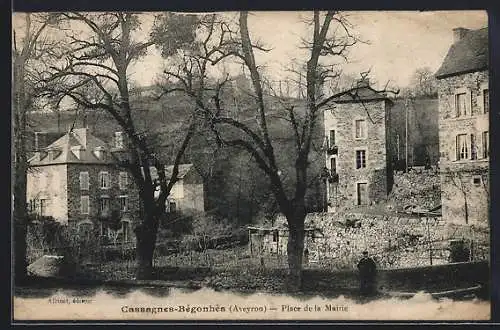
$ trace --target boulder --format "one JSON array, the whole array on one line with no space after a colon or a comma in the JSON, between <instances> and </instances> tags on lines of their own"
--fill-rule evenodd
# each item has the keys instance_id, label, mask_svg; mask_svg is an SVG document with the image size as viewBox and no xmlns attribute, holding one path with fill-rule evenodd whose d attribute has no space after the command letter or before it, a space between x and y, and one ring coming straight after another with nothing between
<instances>
[{"instance_id":1,"label":"boulder","mask_svg":"<svg viewBox=\"0 0 500 330\"><path fill-rule=\"evenodd\" d=\"M75 265L67 260L67 258L63 256L49 255L45 255L34 262L29 265L27 269L29 274L42 277L66 277L74 275L75 271Z\"/></svg>"}]
</instances>

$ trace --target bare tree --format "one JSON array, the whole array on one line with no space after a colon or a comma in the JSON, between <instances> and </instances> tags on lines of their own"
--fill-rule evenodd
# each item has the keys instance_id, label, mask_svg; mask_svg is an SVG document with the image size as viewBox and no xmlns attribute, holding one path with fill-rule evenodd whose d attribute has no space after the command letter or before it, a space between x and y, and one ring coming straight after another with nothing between
<instances>
[{"instance_id":1,"label":"bare tree","mask_svg":"<svg viewBox=\"0 0 500 330\"><path fill-rule=\"evenodd\" d=\"M40 89L39 83L40 79L38 65L52 55L55 44L48 36L47 30L57 22L57 15L49 14L36 14L27 13L23 14L15 14L14 19L12 49L13 75L12 98L13 102L12 113L13 148L12 153L12 163L14 168L11 180L14 191L13 196L14 252L15 280L20 281L26 277L26 250L27 202L26 198L28 163L28 158L26 141L28 126L28 113L33 107ZM22 16L24 16L24 24L22 24Z\"/></svg>"},{"instance_id":2,"label":"bare tree","mask_svg":"<svg viewBox=\"0 0 500 330\"><path fill-rule=\"evenodd\" d=\"M410 84L405 90L403 94L409 97L437 97L437 82L433 72L429 67L424 67L416 69L410 78Z\"/></svg>"},{"instance_id":3,"label":"bare tree","mask_svg":"<svg viewBox=\"0 0 500 330\"><path fill-rule=\"evenodd\" d=\"M70 49L65 55L65 62L58 66L53 66L49 80L52 84L50 96L60 100L67 97L88 110L102 109L109 113L125 134L127 147L125 156L117 157L118 164L129 170L138 190L143 212L142 221L134 228L137 239L136 255L137 265L136 278L141 279L148 278L152 272L152 260L156 243L159 220L165 210L165 202L178 178L178 169L185 151L196 129L196 121L194 116L186 115L187 124L175 155L173 171L169 179L165 173L165 161L160 155L162 145L158 141L158 135L141 127L136 123L140 114L135 113L133 105L130 100L130 91L129 70L130 66L145 55L148 48L156 42L154 36L146 40L139 40L135 35L141 25L141 15L129 12L83 13L75 12L61 14L65 19L81 29L75 29L68 34ZM189 26L184 25L181 30L183 34L177 34L168 45L169 51L173 53L184 42L189 43L192 39L196 21ZM91 86L98 90L99 94L89 95L82 90ZM167 36L173 31L164 31Z\"/></svg>"},{"instance_id":4,"label":"bare tree","mask_svg":"<svg viewBox=\"0 0 500 330\"><path fill-rule=\"evenodd\" d=\"M290 179L289 173L283 173L279 167L277 147L282 146L270 134L270 115L276 115L275 105L270 103L263 86L262 68L256 62L254 51L270 51L259 42L253 42L250 37L247 12L240 12L236 29L214 15L205 18L203 25L206 31L197 51L182 56L182 64L177 71L165 71L166 75L174 79L178 84L176 90L182 90L192 97L210 125L218 143L229 146L242 149L249 153L270 181L272 190L280 210L287 219L289 231L288 246L289 288L294 291L302 286L302 260L304 245L304 224L306 213L305 195L309 187L308 169L310 164L310 155L318 127L321 111L338 96L347 95L359 100L358 90L357 86L339 93L323 95L324 89L320 88L327 79L336 79L339 75L334 66L321 61L322 58L335 57L347 59L348 49L360 40L351 33L351 27L342 13L331 11L324 13L315 10L311 22L312 30L310 40L303 40L309 56L303 66L306 72L301 74L301 82L305 87L304 100L286 100L286 106L281 102L280 111L284 112L289 123L294 142L293 158L294 170L292 191L285 189L284 180ZM234 60L242 64L249 72L253 89L252 102L248 107L246 118L235 118L228 116L227 106L220 96L220 90L230 80L228 74L210 86L204 84L208 64L215 65L226 59ZM331 28L335 24L336 29Z\"/></svg>"}]
</instances>

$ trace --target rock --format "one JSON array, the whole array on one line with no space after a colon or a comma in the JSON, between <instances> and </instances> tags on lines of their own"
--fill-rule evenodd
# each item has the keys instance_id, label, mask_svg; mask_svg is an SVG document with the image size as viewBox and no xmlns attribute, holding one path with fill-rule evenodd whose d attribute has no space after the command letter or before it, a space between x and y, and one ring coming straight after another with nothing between
<instances>
[{"instance_id":1,"label":"rock","mask_svg":"<svg viewBox=\"0 0 500 330\"><path fill-rule=\"evenodd\" d=\"M38 276L43 277L67 277L71 276L75 274L76 269L75 265L70 262L63 256L44 255L44 256L36 260L36 261L29 265L27 269L29 274Z\"/></svg>"}]
</instances>

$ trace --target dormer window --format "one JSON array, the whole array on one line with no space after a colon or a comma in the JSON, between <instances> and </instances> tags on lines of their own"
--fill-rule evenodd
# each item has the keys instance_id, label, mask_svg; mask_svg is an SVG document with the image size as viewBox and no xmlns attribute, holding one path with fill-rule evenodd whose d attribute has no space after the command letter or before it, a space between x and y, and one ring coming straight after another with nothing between
<instances>
[{"instance_id":1,"label":"dormer window","mask_svg":"<svg viewBox=\"0 0 500 330\"><path fill-rule=\"evenodd\" d=\"M94 154L96 157L97 158L101 160L106 160L106 151L104 147L100 146L94 149Z\"/></svg>"},{"instance_id":2,"label":"dormer window","mask_svg":"<svg viewBox=\"0 0 500 330\"><path fill-rule=\"evenodd\" d=\"M61 151L57 149L52 149L48 150L48 152L49 160L53 160L57 158L61 153Z\"/></svg>"},{"instance_id":3,"label":"dormer window","mask_svg":"<svg viewBox=\"0 0 500 330\"><path fill-rule=\"evenodd\" d=\"M83 147L79 145L77 146L75 146L71 147L71 151L77 159L81 159L82 155Z\"/></svg>"},{"instance_id":4,"label":"dormer window","mask_svg":"<svg viewBox=\"0 0 500 330\"><path fill-rule=\"evenodd\" d=\"M47 152L42 150L42 151L39 152L39 159L40 161L44 159L48 156L48 153Z\"/></svg>"}]
</instances>

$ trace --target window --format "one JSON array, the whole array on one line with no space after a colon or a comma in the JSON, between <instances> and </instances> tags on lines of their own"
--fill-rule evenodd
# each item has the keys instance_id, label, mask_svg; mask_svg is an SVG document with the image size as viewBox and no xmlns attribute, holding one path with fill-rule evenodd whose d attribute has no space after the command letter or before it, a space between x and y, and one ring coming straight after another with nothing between
<instances>
[{"instance_id":1,"label":"window","mask_svg":"<svg viewBox=\"0 0 500 330\"><path fill-rule=\"evenodd\" d=\"M273 232L273 242L277 242L278 240L278 232L279 231L275 230Z\"/></svg>"},{"instance_id":2,"label":"window","mask_svg":"<svg viewBox=\"0 0 500 330\"><path fill-rule=\"evenodd\" d=\"M90 205L89 196L81 196L81 214L89 214Z\"/></svg>"},{"instance_id":3,"label":"window","mask_svg":"<svg viewBox=\"0 0 500 330\"><path fill-rule=\"evenodd\" d=\"M483 89L482 97L482 101L483 109L484 113L488 113L489 111L489 89Z\"/></svg>"},{"instance_id":4,"label":"window","mask_svg":"<svg viewBox=\"0 0 500 330\"><path fill-rule=\"evenodd\" d=\"M103 189L109 189L110 187L110 182L109 173L107 172L100 172L99 175L99 180L100 188Z\"/></svg>"},{"instance_id":5,"label":"window","mask_svg":"<svg viewBox=\"0 0 500 330\"><path fill-rule=\"evenodd\" d=\"M36 201L37 200L33 199L29 201L28 208L29 212L32 213L36 212Z\"/></svg>"},{"instance_id":6,"label":"window","mask_svg":"<svg viewBox=\"0 0 500 330\"><path fill-rule=\"evenodd\" d=\"M357 150L356 153L356 169L365 168L366 166L366 151L364 150Z\"/></svg>"},{"instance_id":7,"label":"window","mask_svg":"<svg viewBox=\"0 0 500 330\"><path fill-rule=\"evenodd\" d=\"M42 216L46 216L47 214L47 208L48 200L46 199L40 199L40 215Z\"/></svg>"},{"instance_id":8,"label":"window","mask_svg":"<svg viewBox=\"0 0 500 330\"><path fill-rule=\"evenodd\" d=\"M457 160L461 160L468 159L469 157L469 150L467 140L467 135L465 134L460 134L462 135L457 135L456 142L456 158Z\"/></svg>"},{"instance_id":9,"label":"window","mask_svg":"<svg viewBox=\"0 0 500 330\"><path fill-rule=\"evenodd\" d=\"M120 196L119 199L120 205L120 209L123 213L124 212L128 211L128 196Z\"/></svg>"},{"instance_id":10,"label":"window","mask_svg":"<svg viewBox=\"0 0 500 330\"><path fill-rule=\"evenodd\" d=\"M110 209L110 199L107 197L101 197L99 201L99 211L100 215L105 216L109 215Z\"/></svg>"},{"instance_id":11,"label":"window","mask_svg":"<svg viewBox=\"0 0 500 330\"><path fill-rule=\"evenodd\" d=\"M473 160L477 160L478 157L477 152L477 144L476 139L474 134L472 134L470 135L471 149L471 159Z\"/></svg>"},{"instance_id":12,"label":"window","mask_svg":"<svg viewBox=\"0 0 500 330\"><path fill-rule=\"evenodd\" d=\"M366 138L366 121L363 119L359 120L356 120L355 123L355 138L358 139L362 139Z\"/></svg>"},{"instance_id":13,"label":"window","mask_svg":"<svg viewBox=\"0 0 500 330\"><path fill-rule=\"evenodd\" d=\"M129 223L125 221L122 222L122 226L123 238L125 242L128 242L129 240L129 235L130 237L129 230Z\"/></svg>"},{"instance_id":14,"label":"window","mask_svg":"<svg viewBox=\"0 0 500 330\"><path fill-rule=\"evenodd\" d=\"M333 156L330 160L330 168L332 172L336 172L337 167L336 166L336 158L334 157Z\"/></svg>"},{"instance_id":15,"label":"window","mask_svg":"<svg viewBox=\"0 0 500 330\"><path fill-rule=\"evenodd\" d=\"M357 205L366 205L368 204L368 200L367 183L357 183Z\"/></svg>"},{"instance_id":16,"label":"window","mask_svg":"<svg viewBox=\"0 0 500 330\"><path fill-rule=\"evenodd\" d=\"M124 145L123 132L115 132L115 147L119 149L124 148Z\"/></svg>"},{"instance_id":17,"label":"window","mask_svg":"<svg viewBox=\"0 0 500 330\"><path fill-rule=\"evenodd\" d=\"M455 95L455 105L457 117L466 116L467 114L467 93L463 92L465 93L460 93Z\"/></svg>"},{"instance_id":18,"label":"window","mask_svg":"<svg viewBox=\"0 0 500 330\"><path fill-rule=\"evenodd\" d=\"M488 158L489 156L489 135L488 131L486 131L482 133L482 151L481 149L482 158Z\"/></svg>"},{"instance_id":19,"label":"window","mask_svg":"<svg viewBox=\"0 0 500 330\"><path fill-rule=\"evenodd\" d=\"M128 173L126 172L120 172L119 175L119 189L121 190L125 190L127 189L128 181Z\"/></svg>"},{"instance_id":20,"label":"window","mask_svg":"<svg viewBox=\"0 0 500 330\"><path fill-rule=\"evenodd\" d=\"M336 145L335 136L335 130L330 130L329 139L329 146L331 147Z\"/></svg>"},{"instance_id":21,"label":"window","mask_svg":"<svg viewBox=\"0 0 500 330\"><path fill-rule=\"evenodd\" d=\"M80 182L80 189L83 190L88 190L89 188L89 173L87 172L80 172L79 178Z\"/></svg>"},{"instance_id":22,"label":"window","mask_svg":"<svg viewBox=\"0 0 500 330\"><path fill-rule=\"evenodd\" d=\"M482 181L481 178L481 176L474 176L473 179L473 184L476 186L480 186Z\"/></svg>"},{"instance_id":23,"label":"window","mask_svg":"<svg viewBox=\"0 0 500 330\"><path fill-rule=\"evenodd\" d=\"M169 203L169 211L172 213L176 212L176 203L172 201L170 202Z\"/></svg>"}]
</instances>

